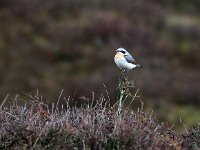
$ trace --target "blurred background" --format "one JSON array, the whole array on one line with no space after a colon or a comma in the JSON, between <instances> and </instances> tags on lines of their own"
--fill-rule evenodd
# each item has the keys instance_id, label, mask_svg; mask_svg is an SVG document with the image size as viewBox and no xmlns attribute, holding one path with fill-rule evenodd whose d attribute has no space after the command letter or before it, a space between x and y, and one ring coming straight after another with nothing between
<instances>
[{"instance_id":1,"label":"blurred background","mask_svg":"<svg viewBox=\"0 0 200 150\"><path fill-rule=\"evenodd\" d=\"M66 97L70 96L75 99L89 99L94 91L96 100L107 91L112 102L116 100L118 79L122 72L115 65L113 59L115 52L113 51L119 47L123 47L129 51L144 68L129 72L129 79L134 80L136 86L139 90L138 95L141 96L134 101L139 104L141 99L144 102L146 110L154 110L154 114L162 121L167 121L176 125L180 124L180 117L187 125L200 120L200 69L200 52L199 48L200 40L200 0L151 0L147 1L143 0L107 0L103 1L99 0L92 1L88 0L59 0L55 1L43 0L0 0L0 97L2 101L7 94L14 95L24 93L34 93L37 88L43 96L50 101L56 101L62 89L64 89L63 95Z\"/></svg>"}]
</instances>

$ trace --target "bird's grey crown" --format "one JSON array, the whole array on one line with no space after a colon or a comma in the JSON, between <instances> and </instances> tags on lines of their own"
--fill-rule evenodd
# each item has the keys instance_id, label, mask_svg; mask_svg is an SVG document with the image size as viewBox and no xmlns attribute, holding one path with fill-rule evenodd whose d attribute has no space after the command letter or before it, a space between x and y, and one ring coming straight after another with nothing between
<instances>
[{"instance_id":1,"label":"bird's grey crown","mask_svg":"<svg viewBox=\"0 0 200 150\"><path fill-rule=\"evenodd\" d=\"M118 52L122 52L124 54L129 53L123 48L119 48L115 51Z\"/></svg>"}]
</instances>

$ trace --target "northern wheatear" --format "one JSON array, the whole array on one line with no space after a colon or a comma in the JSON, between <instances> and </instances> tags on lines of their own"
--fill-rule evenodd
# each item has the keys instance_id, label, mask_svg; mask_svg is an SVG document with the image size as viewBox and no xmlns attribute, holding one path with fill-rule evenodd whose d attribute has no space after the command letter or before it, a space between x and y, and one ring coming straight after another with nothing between
<instances>
[{"instance_id":1,"label":"northern wheatear","mask_svg":"<svg viewBox=\"0 0 200 150\"><path fill-rule=\"evenodd\" d=\"M123 48L117 48L119 49L115 50L117 52L114 58L114 60L117 66L125 73L128 71L133 69L134 68L139 67L141 68L142 66L138 64L130 54Z\"/></svg>"}]
</instances>

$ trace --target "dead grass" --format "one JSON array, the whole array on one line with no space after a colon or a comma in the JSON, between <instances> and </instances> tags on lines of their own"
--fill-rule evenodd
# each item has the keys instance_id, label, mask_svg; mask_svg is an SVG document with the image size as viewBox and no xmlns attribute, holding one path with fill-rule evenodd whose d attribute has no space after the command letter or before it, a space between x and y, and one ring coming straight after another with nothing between
<instances>
[{"instance_id":1,"label":"dead grass","mask_svg":"<svg viewBox=\"0 0 200 150\"><path fill-rule=\"evenodd\" d=\"M91 149L101 150L104 149L174 149L182 149L187 148L198 149L200 138L199 133L200 131L199 124L188 130L183 134L178 134L166 123L159 123L154 116L152 112L143 112L143 102L137 111L131 109L129 104L126 108L124 102L128 96L132 96L134 98L137 93L134 95L131 94L131 90L134 86L134 82L131 82L123 75L119 83L119 97L116 104L112 105L110 103L110 99L102 96L97 100L95 100L94 93L91 100L83 103L79 108L77 105L70 105L70 101L74 99L64 97L65 104L59 106L62 96L63 90L61 91L56 104L47 104L38 91L34 94L24 94L23 99L19 96L15 97L12 103L5 105L8 95L0 106L0 149L84 149L82 150ZM19 101L26 101L25 105L20 105ZM132 103L134 99L130 102Z\"/></svg>"},{"instance_id":2,"label":"dead grass","mask_svg":"<svg viewBox=\"0 0 200 150\"><path fill-rule=\"evenodd\" d=\"M168 125L163 123L159 124L152 114L153 113L144 112L140 109L133 111L128 107L121 110L120 117L118 110L118 105L109 106L106 99L102 96L95 104L93 99L90 103L84 104L80 107L72 106L69 105L70 99L65 99L67 104L60 106L52 104L46 104L41 96L37 92L33 95L28 95L26 98L27 102L22 107L17 103L22 100L17 95L12 104L6 105L2 105L0 111L0 122L1 120L0 129L0 149L181 149L184 138L174 132Z\"/></svg>"}]
</instances>

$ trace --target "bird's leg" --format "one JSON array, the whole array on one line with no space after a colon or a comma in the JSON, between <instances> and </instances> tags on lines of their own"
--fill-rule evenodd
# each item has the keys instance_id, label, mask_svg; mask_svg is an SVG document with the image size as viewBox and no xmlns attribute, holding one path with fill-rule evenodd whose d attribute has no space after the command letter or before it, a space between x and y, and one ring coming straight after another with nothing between
<instances>
[{"instance_id":1,"label":"bird's leg","mask_svg":"<svg viewBox=\"0 0 200 150\"><path fill-rule=\"evenodd\" d=\"M126 81L128 80L127 75L128 70L124 70L123 73L123 80Z\"/></svg>"},{"instance_id":2,"label":"bird's leg","mask_svg":"<svg viewBox=\"0 0 200 150\"><path fill-rule=\"evenodd\" d=\"M127 75L126 74L126 70L123 70L123 76Z\"/></svg>"},{"instance_id":3,"label":"bird's leg","mask_svg":"<svg viewBox=\"0 0 200 150\"><path fill-rule=\"evenodd\" d=\"M127 70L123 70L122 78L125 78L126 76Z\"/></svg>"},{"instance_id":4,"label":"bird's leg","mask_svg":"<svg viewBox=\"0 0 200 150\"><path fill-rule=\"evenodd\" d=\"M123 72L121 76L120 75L120 80L123 80L126 75L126 70L123 70Z\"/></svg>"}]
</instances>

